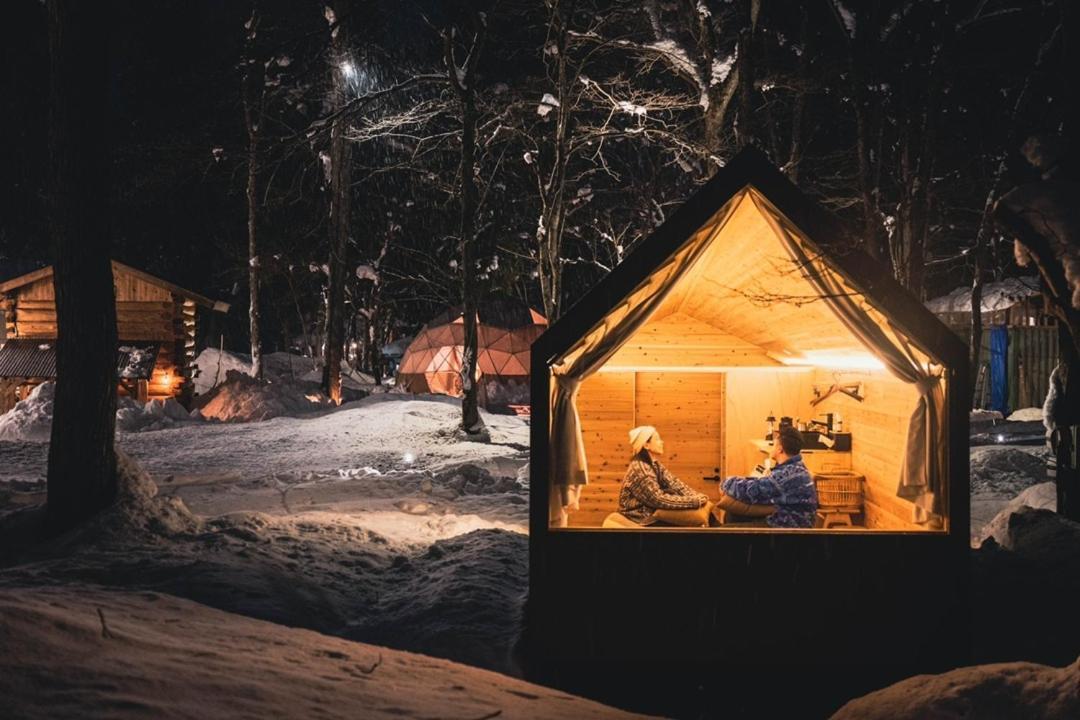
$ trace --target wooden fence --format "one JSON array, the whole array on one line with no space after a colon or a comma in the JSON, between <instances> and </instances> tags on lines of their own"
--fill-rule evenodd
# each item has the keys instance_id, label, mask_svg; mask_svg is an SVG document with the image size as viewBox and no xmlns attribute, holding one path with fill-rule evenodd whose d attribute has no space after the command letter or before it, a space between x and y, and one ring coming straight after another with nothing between
<instances>
[{"instance_id":1,"label":"wooden fence","mask_svg":"<svg viewBox=\"0 0 1080 720\"><path fill-rule=\"evenodd\" d=\"M1007 376L1008 406L1010 410L1028 407L1042 407L1049 387L1049 377L1058 361L1058 329L1056 325L1008 326ZM991 395L990 370L990 343L991 327L985 327L982 334L979 370L973 379L975 383L975 407L980 408L989 408ZM968 329L952 328L966 338Z\"/></svg>"}]
</instances>

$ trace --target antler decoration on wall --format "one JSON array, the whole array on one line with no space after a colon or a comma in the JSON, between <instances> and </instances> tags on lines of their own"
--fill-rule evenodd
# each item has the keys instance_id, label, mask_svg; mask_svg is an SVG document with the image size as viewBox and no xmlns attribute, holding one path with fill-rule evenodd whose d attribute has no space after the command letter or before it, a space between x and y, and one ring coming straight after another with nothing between
<instances>
[{"instance_id":1,"label":"antler decoration on wall","mask_svg":"<svg viewBox=\"0 0 1080 720\"><path fill-rule=\"evenodd\" d=\"M816 386L814 389L814 398L811 402L812 407L816 406L827 398L837 393L843 394L853 398L861 403L865 398L862 394L862 382L855 382L853 383L833 383L823 394Z\"/></svg>"}]
</instances>

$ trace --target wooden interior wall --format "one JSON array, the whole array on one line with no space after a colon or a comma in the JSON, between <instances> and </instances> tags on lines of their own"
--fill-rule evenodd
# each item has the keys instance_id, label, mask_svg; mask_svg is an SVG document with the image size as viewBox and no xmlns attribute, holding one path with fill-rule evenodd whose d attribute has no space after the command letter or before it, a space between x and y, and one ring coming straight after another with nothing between
<instances>
[{"instance_id":1,"label":"wooden interior wall","mask_svg":"<svg viewBox=\"0 0 1080 720\"><path fill-rule=\"evenodd\" d=\"M607 367L629 367L634 369L652 367L706 368L720 366L759 366L779 363L767 355L763 349L700 320L681 313L672 313L653 319L631 337L607 362Z\"/></svg>"},{"instance_id":2,"label":"wooden interior wall","mask_svg":"<svg viewBox=\"0 0 1080 720\"><path fill-rule=\"evenodd\" d=\"M721 373L660 373L607 372L595 374L582 383L577 400L590 477L581 499L581 509L570 514L569 524L573 527L599 526L607 514L616 510L619 487L630 457L628 431L635 426L647 424L657 427L664 439L667 453L662 462L678 477L692 487L715 496L716 484L702 479L724 466L725 432L722 421L725 379Z\"/></svg>"},{"instance_id":3,"label":"wooden interior wall","mask_svg":"<svg viewBox=\"0 0 1080 720\"><path fill-rule=\"evenodd\" d=\"M810 418L814 413L810 405L814 376L811 370L790 371L744 370L735 369L727 373L727 422L726 475L746 475L764 458L757 449L751 446L751 440L764 439L766 431L766 418L771 413L778 419L783 416Z\"/></svg>"},{"instance_id":4,"label":"wooden interior wall","mask_svg":"<svg viewBox=\"0 0 1080 720\"><path fill-rule=\"evenodd\" d=\"M635 393L636 425L652 425L661 433L665 446L664 465L689 486L714 498L718 484L702 478L723 472L726 428L723 420L725 396L725 376L721 373L708 373L636 372ZM627 448L625 434L622 447ZM624 448L624 464L628 453Z\"/></svg>"},{"instance_id":5,"label":"wooden interior wall","mask_svg":"<svg viewBox=\"0 0 1080 720\"><path fill-rule=\"evenodd\" d=\"M818 370L815 374L815 383L825 390L837 379L843 382L862 382L865 400L861 403L840 393L826 399L815 408L819 414L827 412L840 413L846 427L852 434L852 469L865 476L865 519L867 528L919 530L924 528L912 522L913 504L896 496L906 442L909 419L920 398L915 387L896 378L885 370L851 371L836 374L832 371Z\"/></svg>"}]
</instances>

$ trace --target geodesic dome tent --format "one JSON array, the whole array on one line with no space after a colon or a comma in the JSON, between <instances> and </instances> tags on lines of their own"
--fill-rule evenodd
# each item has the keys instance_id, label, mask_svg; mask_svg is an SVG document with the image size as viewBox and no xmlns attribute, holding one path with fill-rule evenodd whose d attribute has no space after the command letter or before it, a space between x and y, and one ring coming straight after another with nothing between
<instances>
[{"instance_id":1,"label":"geodesic dome tent","mask_svg":"<svg viewBox=\"0 0 1080 720\"><path fill-rule=\"evenodd\" d=\"M520 400L527 402L531 343L547 328L547 319L521 302L510 299L495 299L484 302L479 312L478 341L478 380L481 390L481 403ZM453 307L435 317L423 327L403 354L397 376L397 386L414 393L438 393L458 397L462 395L461 371L464 348L464 318L460 307ZM515 394L524 396L516 399Z\"/></svg>"}]
</instances>

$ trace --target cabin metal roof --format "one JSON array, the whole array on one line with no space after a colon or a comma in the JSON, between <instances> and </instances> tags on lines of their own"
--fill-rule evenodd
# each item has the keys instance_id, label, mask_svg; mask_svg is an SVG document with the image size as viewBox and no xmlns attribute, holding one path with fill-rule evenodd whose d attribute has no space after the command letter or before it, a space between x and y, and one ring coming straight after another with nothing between
<instances>
[{"instance_id":1,"label":"cabin metal roof","mask_svg":"<svg viewBox=\"0 0 1080 720\"><path fill-rule=\"evenodd\" d=\"M43 339L15 338L6 341L0 349L0 377L7 378L17 377L53 379L57 376L56 369L55 340ZM148 380L152 374L160 347L159 343L148 341L141 342L124 342L118 348L117 374L120 379Z\"/></svg>"}]
</instances>

